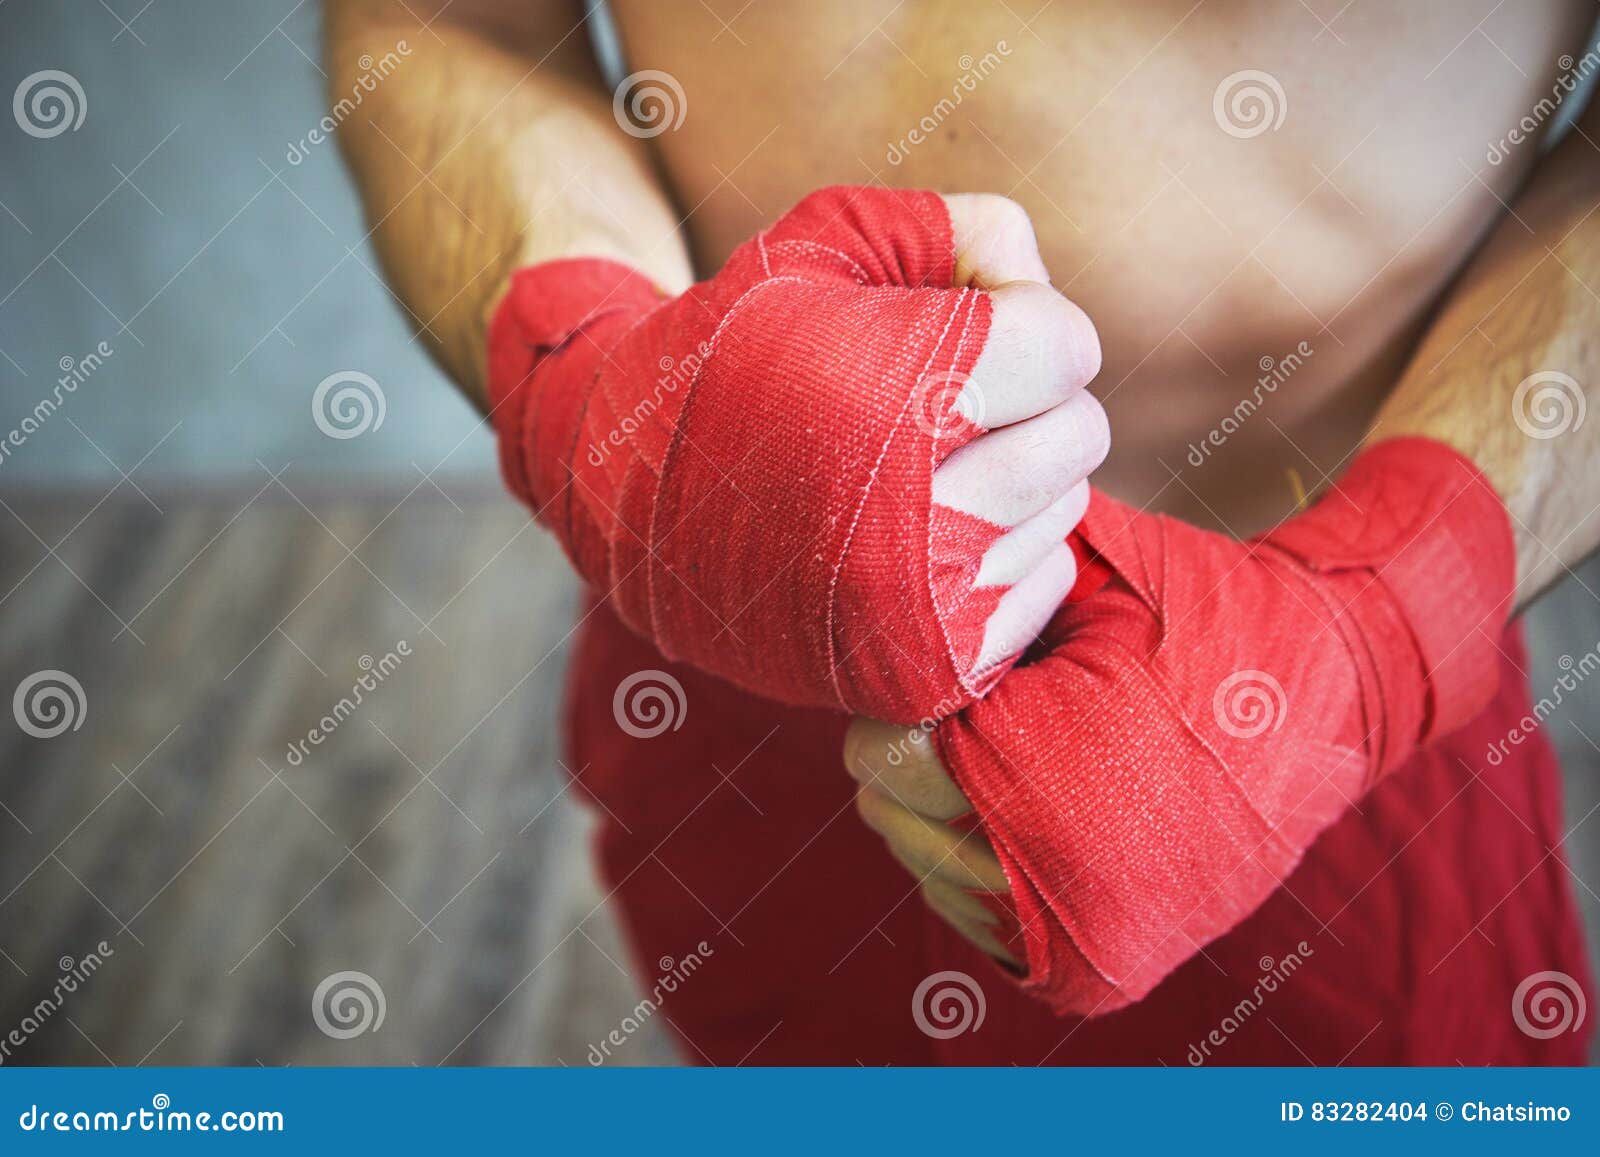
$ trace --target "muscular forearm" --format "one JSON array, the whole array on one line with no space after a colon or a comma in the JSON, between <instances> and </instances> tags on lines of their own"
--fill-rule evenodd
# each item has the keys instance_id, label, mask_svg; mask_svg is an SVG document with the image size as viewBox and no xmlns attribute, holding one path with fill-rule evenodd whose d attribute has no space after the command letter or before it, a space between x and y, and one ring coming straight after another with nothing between
<instances>
[{"instance_id":1,"label":"muscular forearm","mask_svg":"<svg viewBox=\"0 0 1600 1157\"><path fill-rule=\"evenodd\" d=\"M390 285L434 355L476 403L486 408L483 351L487 320L515 267L560 257L604 255L635 266L674 292L690 282L689 263L669 200L654 177L643 144L620 130L589 54L579 3L477 4L462 0L448 6L376 0L329 0L326 38L331 92L335 103L358 88L364 58L381 59L405 41L404 62L370 89L338 129L339 140L355 173ZM445 12L425 28L423 21L438 7Z\"/></svg>"},{"instance_id":2,"label":"muscular forearm","mask_svg":"<svg viewBox=\"0 0 1600 1157\"><path fill-rule=\"evenodd\" d=\"M1581 420L1584 387L1600 378L1600 212L1600 150L1576 132L1547 159L1454 290L1374 424L1371 440L1416 433L1448 443L1474 460L1504 498L1512 516L1518 555L1517 603L1520 609L1600 542L1600 420Z\"/></svg>"}]
</instances>

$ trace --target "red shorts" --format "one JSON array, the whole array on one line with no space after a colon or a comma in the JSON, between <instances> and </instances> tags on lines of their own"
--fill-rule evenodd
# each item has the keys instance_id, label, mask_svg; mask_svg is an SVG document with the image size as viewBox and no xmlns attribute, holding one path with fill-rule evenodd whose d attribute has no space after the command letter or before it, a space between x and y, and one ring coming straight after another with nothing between
<instances>
[{"instance_id":1,"label":"red shorts","mask_svg":"<svg viewBox=\"0 0 1600 1157\"><path fill-rule=\"evenodd\" d=\"M1493 767L1485 756L1530 710L1519 631L1508 633L1504 676L1497 699L1474 723L1412 759L1320 838L1285 884L1247 922L1203 950L1136 1005L1096 1019L1060 1018L1016 990L1005 976L925 909L914 882L854 814L854 783L841 767L842 715L781 707L665 659L600 606L587 619L573 664L568 705L572 760L581 790L599 805L598 860L604 888L624 923L637 978L656 995L690 1062L725 1064L1583 1064L1593 1023L1540 1040L1512 1010L1518 983L1538 972L1566 973L1597 1007L1564 856L1560 776L1551 745L1536 731ZM645 739L622 730L612 708L619 683L648 668L668 671L685 690L679 727ZM982 991L982 1024L942 1040L923 1031L913 1004L919 983L945 969L967 973ZM691 975L678 966L703 940L708 949Z\"/></svg>"}]
</instances>

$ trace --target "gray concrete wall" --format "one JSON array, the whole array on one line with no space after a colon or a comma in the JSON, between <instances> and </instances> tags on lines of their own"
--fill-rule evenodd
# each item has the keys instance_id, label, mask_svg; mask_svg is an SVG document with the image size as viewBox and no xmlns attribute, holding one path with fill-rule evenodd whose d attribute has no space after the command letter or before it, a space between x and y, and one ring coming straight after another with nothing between
<instances>
[{"instance_id":1,"label":"gray concrete wall","mask_svg":"<svg viewBox=\"0 0 1600 1157\"><path fill-rule=\"evenodd\" d=\"M58 383L62 358L79 362L103 341L114 351L44 426L0 462L0 486L69 481L110 484L153 449L135 478L215 479L260 476L256 461L342 478L413 473L411 462L458 476L492 471L492 441L412 339L404 314L381 286L357 201L332 142L313 146L298 165L286 155L327 112L320 58L320 4L287 0L162 0L150 5L92 0L12 0L0 14L0 87L6 97L40 69L67 71L81 85L85 115L79 128L41 140L22 132L8 107L0 127L0 433L12 430ZM313 423L311 399L319 382L338 371L360 371L378 382L387 403L383 424L355 439L329 439Z\"/></svg>"}]
</instances>

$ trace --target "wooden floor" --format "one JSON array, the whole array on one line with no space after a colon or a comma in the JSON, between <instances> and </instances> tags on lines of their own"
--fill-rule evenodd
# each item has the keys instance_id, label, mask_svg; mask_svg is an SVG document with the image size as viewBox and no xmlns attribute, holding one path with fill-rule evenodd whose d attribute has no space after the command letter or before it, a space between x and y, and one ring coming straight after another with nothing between
<instances>
[{"instance_id":1,"label":"wooden floor","mask_svg":"<svg viewBox=\"0 0 1600 1157\"><path fill-rule=\"evenodd\" d=\"M446 495L420 480L415 491L317 500L292 478L262 476L259 490L141 496L126 485L106 499L0 495L0 689L5 697L39 670L64 670L83 686L81 726L50 739L33 738L0 718L0 1045L5 1063L118 1064L584 1063L589 1050L635 1006L615 926L590 873L585 815L564 790L557 715L575 589L554 544L499 494ZM1594 917L1600 895L1600 749L1600 679L1549 723L1567 758L1574 885ZM1559 656L1600 646L1600 570L1591 567L1541 605L1534 618L1535 688L1553 685ZM383 1020L352 1036L329 1010L361 1015L354 999L312 1008L319 985L381 989ZM371 666L388 674L298 765L288 757ZM672 1052L654 1023L613 1051L615 1063L671 1063ZM82 973L90 960L99 970L58 997L60 977ZM22 1047L3 1044L14 1025L26 1036Z\"/></svg>"},{"instance_id":2,"label":"wooden floor","mask_svg":"<svg viewBox=\"0 0 1600 1157\"><path fill-rule=\"evenodd\" d=\"M262 476L262 489L211 497L119 492L91 513L94 498L31 503L0 492L0 685L6 696L38 669L62 669L80 681L86 704L80 728L50 739L29 738L5 715L0 756L0 1038L105 943L112 951L5 1061L101 1064L585 1063L586 1052L635 1005L617 936L587 863L587 817L564 790L556 725L575 588L553 542L499 495L446 496L425 483L416 492L323 502ZM383 1023L344 1040L325 1034L313 1014L313 996L324 977L362 972L383 992ZM297 767L287 752L355 687L370 659L374 689ZM615 1052L620 1063L671 1063L665 1037L649 1025Z\"/></svg>"}]
</instances>

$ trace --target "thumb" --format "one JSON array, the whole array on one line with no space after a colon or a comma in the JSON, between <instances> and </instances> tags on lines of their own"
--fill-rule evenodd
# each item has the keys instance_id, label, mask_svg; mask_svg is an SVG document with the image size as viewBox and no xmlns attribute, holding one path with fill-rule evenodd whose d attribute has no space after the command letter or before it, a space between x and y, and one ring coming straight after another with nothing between
<instances>
[{"instance_id":1,"label":"thumb","mask_svg":"<svg viewBox=\"0 0 1600 1157\"><path fill-rule=\"evenodd\" d=\"M1048 284L1050 279L1038 249L1034 229L1026 210L1014 200L994 194L967 193L946 195L942 198L950 215L955 249L955 285L992 289L1006 283L1021 280Z\"/></svg>"}]
</instances>

